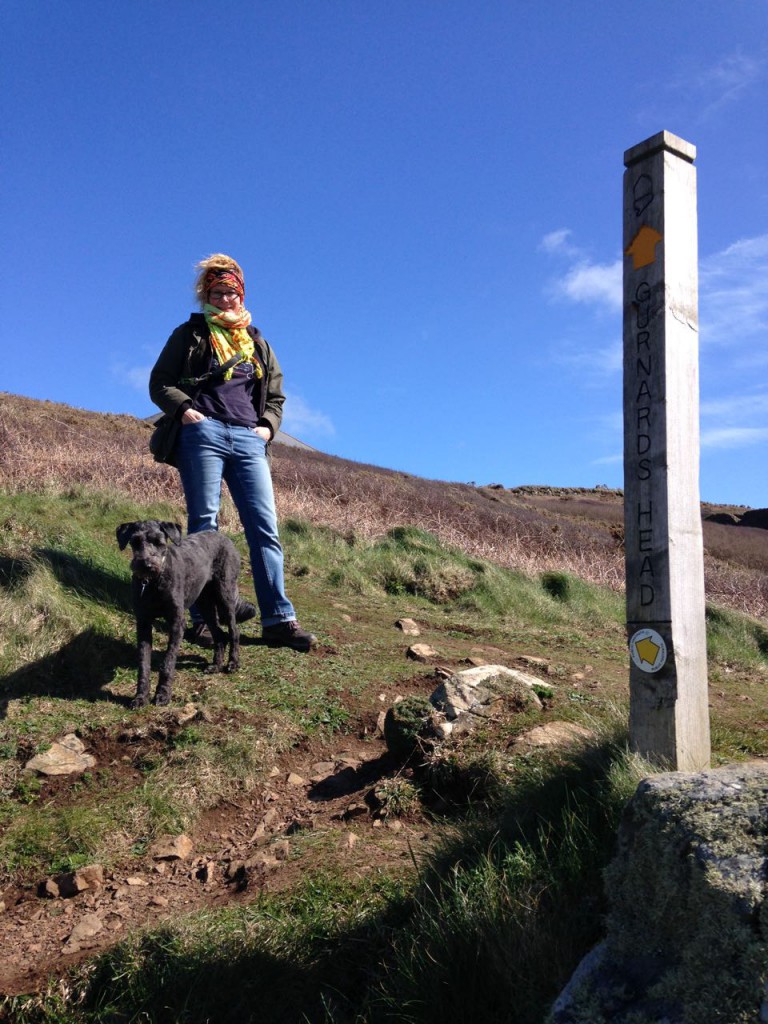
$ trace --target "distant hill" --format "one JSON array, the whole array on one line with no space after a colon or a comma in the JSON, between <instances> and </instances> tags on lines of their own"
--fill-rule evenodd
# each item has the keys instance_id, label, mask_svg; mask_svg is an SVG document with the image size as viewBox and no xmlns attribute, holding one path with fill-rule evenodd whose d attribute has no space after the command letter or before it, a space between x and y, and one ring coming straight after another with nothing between
<instances>
[{"instance_id":1,"label":"distant hill","mask_svg":"<svg viewBox=\"0 0 768 1024\"><path fill-rule=\"evenodd\" d=\"M396 525L413 525L429 531L459 550L529 574L547 570L567 571L586 580L618 589L623 588L623 495L619 490L538 486L505 487L495 482L484 485L437 481L323 454L286 435L274 449L273 472L280 514L330 528L349 538L379 536ZM0 392L0 487L11 491L79 485L104 490L119 488L141 501L174 501L183 519L183 500L174 469L154 463L146 450L151 424L131 416L95 413L59 404ZM703 506L706 586L709 599L757 616L768 617L768 534L754 509L708 503ZM238 529L232 507L224 503L221 527Z\"/></svg>"}]
</instances>

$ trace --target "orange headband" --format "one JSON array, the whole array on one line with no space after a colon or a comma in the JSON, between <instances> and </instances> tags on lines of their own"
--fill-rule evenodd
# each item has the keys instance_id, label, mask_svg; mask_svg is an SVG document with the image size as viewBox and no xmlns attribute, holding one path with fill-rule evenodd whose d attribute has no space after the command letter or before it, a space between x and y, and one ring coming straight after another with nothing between
<instances>
[{"instance_id":1,"label":"orange headband","mask_svg":"<svg viewBox=\"0 0 768 1024\"><path fill-rule=\"evenodd\" d=\"M244 282L242 277L238 272L233 269L228 268L226 269L212 269L207 272L204 279L204 288L206 296L215 283L228 286L238 293L241 300L244 298Z\"/></svg>"}]
</instances>

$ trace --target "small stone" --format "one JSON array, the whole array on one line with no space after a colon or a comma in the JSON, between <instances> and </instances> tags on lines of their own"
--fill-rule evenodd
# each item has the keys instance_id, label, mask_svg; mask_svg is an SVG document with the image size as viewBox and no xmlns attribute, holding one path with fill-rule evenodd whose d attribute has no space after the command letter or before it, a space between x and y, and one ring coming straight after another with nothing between
<instances>
[{"instance_id":1,"label":"small stone","mask_svg":"<svg viewBox=\"0 0 768 1024\"><path fill-rule=\"evenodd\" d=\"M256 828L249 838L249 845L254 843L266 836L266 828L263 820Z\"/></svg>"},{"instance_id":2,"label":"small stone","mask_svg":"<svg viewBox=\"0 0 768 1024\"><path fill-rule=\"evenodd\" d=\"M104 883L104 868L99 863L82 867L73 872L69 872L60 876L57 881L61 895L67 898L75 896L87 890L96 890L102 887Z\"/></svg>"},{"instance_id":3,"label":"small stone","mask_svg":"<svg viewBox=\"0 0 768 1024\"><path fill-rule=\"evenodd\" d=\"M186 834L181 834L174 837L166 836L160 838L150 849L151 856L156 860L185 860L191 855L193 848L192 842Z\"/></svg>"},{"instance_id":4,"label":"small stone","mask_svg":"<svg viewBox=\"0 0 768 1024\"><path fill-rule=\"evenodd\" d=\"M312 767L313 776L324 777L332 773L335 769L335 762L331 761L316 762Z\"/></svg>"},{"instance_id":5,"label":"small stone","mask_svg":"<svg viewBox=\"0 0 768 1024\"><path fill-rule=\"evenodd\" d=\"M41 895L47 898L54 899L59 898L61 894L57 882L50 878L46 879L41 888Z\"/></svg>"},{"instance_id":6,"label":"small stone","mask_svg":"<svg viewBox=\"0 0 768 1024\"><path fill-rule=\"evenodd\" d=\"M101 888L104 883L104 868L100 863L83 866L75 871L75 876L79 884L83 884L89 888L95 890Z\"/></svg>"},{"instance_id":7,"label":"small stone","mask_svg":"<svg viewBox=\"0 0 768 1024\"><path fill-rule=\"evenodd\" d=\"M203 884L209 884L214 878L216 869L216 865L214 861L208 860L198 869L196 876Z\"/></svg>"},{"instance_id":8,"label":"small stone","mask_svg":"<svg viewBox=\"0 0 768 1024\"><path fill-rule=\"evenodd\" d=\"M231 861L227 866L224 873L226 878L230 880L235 878L238 874L243 872L245 868L245 864L241 861Z\"/></svg>"},{"instance_id":9,"label":"small stone","mask_svg":"<svg viewBox=\"0 0 768 1024\"><path fill-rule=\"evenodd\" d=\"M406 635L415 636L419 636L421 632L417 623L412 618L404 618L396 621L395 626L399 629Z\"/></svg>"},{"instance_id":10,"label":"small stone","mask_svg":"<svg viewBox=\"0 0 768 1024\"><path fill-rule=\"evenodd\" d=\"M148 886L149 882L141 876L130 876L125 879L125 885L132 887Z\"/></svg>"},{"instance_id":11,"label":"small stone","mask_svg":"<svg viewBox=\"0 0 768 1024\"><path fill-rule=\"evenodd\" d=\"M350 832L345 835L344 842L348 849L353 849L357 844L360 838L355 834Z\"/></svg>"},{"instance_id":12,"label":"small stone","mask_svg":"<svg viewBox=\"0 0 768 1024\"><path fill-rule=\"evenodd\" d=\"M368 815L369 810L366 804L362 803L352 803L344 810L342 817L345 820L349 820L353 818Z\"/></svg>"},{"instance_id":13,"label":"small stone","mask_svg":"<svg viewBox=\"0 0 768 1024\"><path fill-rule=\"evenodd\" d=\"M539 748L558 747L570 747L576 745L582 745L595 739L595 734L590 730L575 723L559 721L555 721L534 728L516 738L511 748L512 753L519 753Z\"/></svg>"},{"instance_id":14,"label":"small stone","mask_svg":"<svg viewBox=\"0 0 768 1024\"><path fill-rule=\"evenodd\" d=\"M403 828L403 824L398 820L389 820L389 819L385 821L386 827L392 831L397 832L401 831Z\"/></svg>"},{"instance_id":15,"label":"small stone","mask_svg":"<svg viewBox=\"0 0 768 1024\"><path fill-rule=\"evenodd\" d=\"M198 716L198 709L194 703L187 703L183 708L172 713L172 718L179 726L183 726L195 720Z\"/></svg>"},{"instance_id":16,"label":"small stone","mask_svg":"<svg viewBox=\"0 0 768 1024\"><path fill-rule=\"evenodd\" d=\"M268 871L274 871L279 865L277 859L266 853L259 853L247 861L245 867L247 868Z\"/></svg>"},{"instance_id":17,"label":"small stone","mask_svg":"<svg viewBox=\"0 0 768 1024\"><path fill-rule=\"evenodd\" d=\"M65 944L70 947L80 947L88 944L89 940L97 935L103 928L103 920L96 914L87 914L75 925Z\"/></svg>"},{"instance_id":18,"label":"small stone","mask_svg":"<svg viewBox=\"0 0 768 1024\"><path fill-rule=\"evenodd\" d=\"M424 663L428 662L440 656L434 648L427 644L413 644L406 652L406 656L411 659Z\"/></svg>"},{"instance_id":19,"label":"small stone","mask_svg":"<svg viewBox=\"0 0 768 1024\"><path fill-rule=\"evenodd\" d=\"M275 766L273 766L268 773L268 777L274 778L280 775L280 770Z\"/></svg>"},{"instance_id":20,"label":"small stone","mask_svg":"<svg viewBox=\"0 0 768 1024\"><path fill-rule=\"evenodd\" d=\"M294 772L290 772L286 777L286 781L289 785L296 786L302 786L306 785L306 780Z\"/></svg>"},{"instance_id":21,"label":"small stone","mask_svg":"<svg viewBox=\"0 0 768 1024\"><path fill-rule=\"evenodd\" d=\"M167 907L169 904L169 900L165 897L161 895L153 895L149 902L151 906L162 907Z\"/></svg>"},{"instance_id":22,"label":"small stone","mask_svg":"<svg viewBox=\"0 0 768 1024\"><path fill-rule=\"evenodd\" d=\"M85 753L85 746L74 733L64 735L61 740L53 742L48 750L34 757L26 764L26 768L48 776L55 776L81 773L95 766L97 762L93 756Z\"/></svg>"},{"instance_id":23,"label":"small stone","mask_svg":"<svg viewBox=\"0 0 768 1024\"><path fill-rule=\"evenodd\" d=\"M529 666L545 669L549 666L549 660L542 657L526 655L520 655L517 660Z\"/></svg>"}]
</instances>

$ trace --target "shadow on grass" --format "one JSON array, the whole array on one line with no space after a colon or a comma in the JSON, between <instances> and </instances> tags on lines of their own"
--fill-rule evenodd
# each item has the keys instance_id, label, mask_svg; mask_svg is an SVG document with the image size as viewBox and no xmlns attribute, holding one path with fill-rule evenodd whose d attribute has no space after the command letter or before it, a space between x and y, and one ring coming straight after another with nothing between
<instances>
[{"instance_id":1,"label":"shadow on grass","mask_svg":"<svg viewBox=\"0 0 768 1024\"><path fill-rule=\"evenodd\" d=\"M107 637L93 629L86 629L55 652L34 662L29 663L0 679L0 718L6 717L8 705L11 701L34 697L49 696L65 699L105 700L126 704L130 701L104 689L113 680L117 670L136 664L136 646L123 640Z\"/></svg>"},{"instance_id":2,"label":"shadow on grass","mask_svg":"<svg viewBox=\"0 0 768 1024\"><path fill-rule=\"evenodd\" d=\"M132 611L131 583L122 577L95 567L90 563L77 557L56 549L42 548L35 552L36 557L48 564L61 585L101 604L108 604L119 611Z\"/></svg>"},{"instance_id":3,"label":"shadow on grass","mask_svg":"<svg viewBox=\"0 0 768 1024\"><path fill-rule=\"evenodd\" d=\"M124 696L107 689L118 669L135 668L137 664L136 644L109 637L92 629L87 629L52 654L30 663L0 679L0 719L6 717L9 703L15 700L47 696L62 699L105 701L129 706L133 695ZM210 659L196 654L180 653L176 663L177 671L204 668ZM161 649L152 649L152 672L156 677L167 641L160 624L156 624L156 642Z\"/></svg>"},{"instance_id":4,"label":"shadow on grass","mask_svg":"<svg viewBox=\"0 0 768 1024\"><path fill-rule=\"evenodd\" d=\"M243 939L250 930L247 924L235 937L213 937L207 945L187 942L171 929L162 929L128 942L100 957L87 982L89 988L81 1005L87 1015L77 1019L109 1024L135 1019L163 1024L182 1021L186 1024L290 1024L301 1022L353 1022L393 931L403 923L403 905L394 903L362 924L346 930L337 928L331 913L326 920L300 924L289 935L284 922L276 921L272 929L255 928L249 947L243 950Z\"/></svg>"},{"instance_id":5,"label":"shadow on grass","mask_svg":"<svg viewBox=\"0 0 768 1024\"><path fill-rule=\"evenodd\" d=\"M0 557L0 585L5 589L11 590L22 583L28 578L32 570L33 564L29 559L20 559L4 556Z\"/></svg>"},{"instance_id":6,"label":"shadow on grass","mask_svg":"<svg viewBox=\"0 0 768 1024\"><path fill-rule=\"evenodd\" d=\"M321 1024L465 1024L539 1024L582 956L600 938L603 911L602 872L613 853L617 823L628 793L614 782L623 751L607 743L566 763L523 767L524 778L494 810L478 812L452 831L453 838L430 860L411 896L391 889L388 902L371 904L365 886L375 884L374 874L356 889L340 878L328 885L327 876L305 874L301 892L273 896L230 914L243 916L217 924L210 915L177 931L170 928L128 942L104 955L76 981L73 989L85 1013L78 1022L139 1020L191 1024L280 1024L303 1021Z\"/></svg>"}]
</instances>

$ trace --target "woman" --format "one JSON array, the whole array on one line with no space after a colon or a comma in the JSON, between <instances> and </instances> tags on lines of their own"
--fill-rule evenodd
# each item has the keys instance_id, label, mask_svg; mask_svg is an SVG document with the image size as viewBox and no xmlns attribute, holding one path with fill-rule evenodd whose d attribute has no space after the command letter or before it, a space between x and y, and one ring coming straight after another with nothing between
<instances>
[{"instance_id":1,"label":"woman","mask_svg":"<svg viewBox=\"0 0 768 1024\"><path fill-rule=\"evenodd\" d=\"M150 375L150 399L167 414L178 418L181 424L174 453L187 503L188 534L217 529L222 480L226 481L241 520L249 548L255 589L262 622L262 637L267 644L307 651L317 642L314 636L301 628L284 586L283 553L279 538L267 447L279 429L284 401L282 370L269 344L251 324L251 315L244 306L244 275L236 260L223 254L213 254L199 263L195 291L202 308L171 334ZM249 617L247 611L238 613L239 620Z\"/></svg>"}]
</instances>

